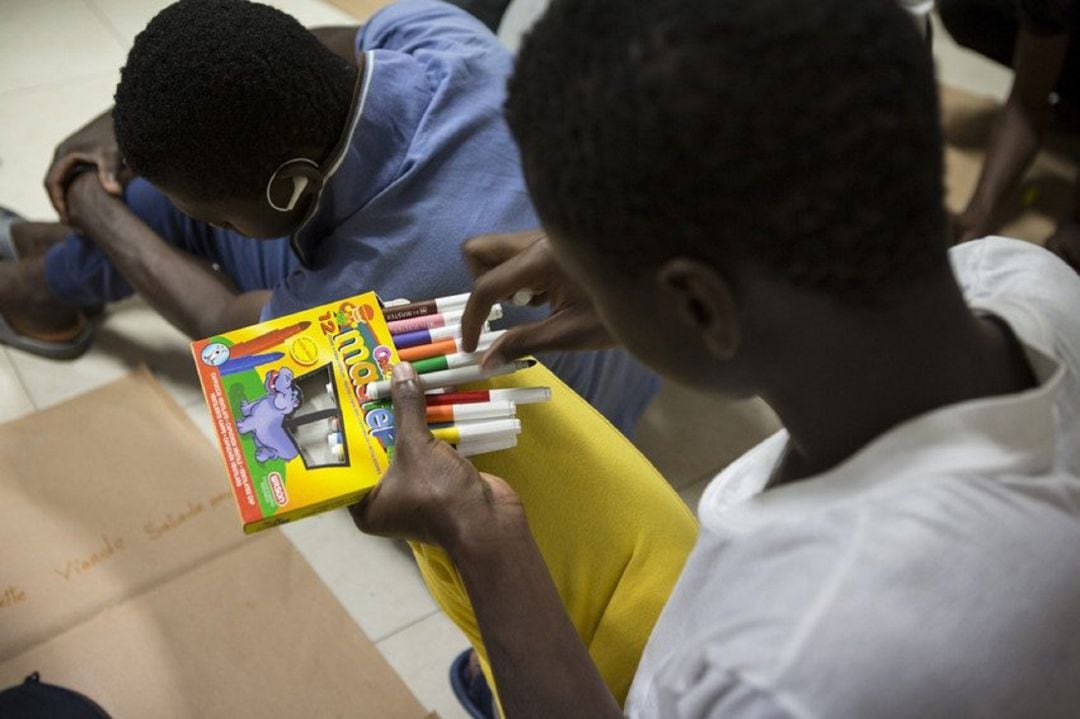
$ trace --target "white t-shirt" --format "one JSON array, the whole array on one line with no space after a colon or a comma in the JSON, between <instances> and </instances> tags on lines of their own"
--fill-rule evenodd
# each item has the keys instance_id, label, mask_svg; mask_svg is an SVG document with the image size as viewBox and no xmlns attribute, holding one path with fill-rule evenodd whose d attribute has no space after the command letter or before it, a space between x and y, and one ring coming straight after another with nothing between
<instances>
[{"instance_id":1,"label":"white t-shirt","mask_svg":"<svg viewBox=\"0 0 1080 719\"><path fill-rule=\"evenodd\" d=\"M789 437L782 431L749 452L711 483L700 503L701 536L648 644L628 698L627 711L632 718L837 718L1080 717L1080 425L1080 278L1049 252L1019 241L991 238L952 250L954 268L971 305L1007 321L1023 345L1040 386L1021 393L966 402L937 410L895 427L837 467L817 477L761 492Z\"/></svg>"}]
</instances>

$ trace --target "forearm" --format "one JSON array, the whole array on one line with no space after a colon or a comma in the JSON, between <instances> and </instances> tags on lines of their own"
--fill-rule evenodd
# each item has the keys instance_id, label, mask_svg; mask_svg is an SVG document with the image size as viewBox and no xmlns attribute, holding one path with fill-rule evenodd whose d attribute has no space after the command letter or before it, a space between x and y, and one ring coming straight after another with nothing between
<instances>
[{"instance_id":1,"label":"forearm","mask_svg":"<svg viewBox=\"0 0 1080 719\"><path fill-rule=\"evenodd\" d=\"M1041 36L1022 29L1018 38L1014 63L1015 75L1013 85L1003 113L995 127L979 183L965 213L968 226L984 232L991 232L995 214L1005 197L1016 184L1039 148L1051 111L1049 96L1061 75L1069 42L1068 35Z\"/></svg>"},{"instance_id":2,"label":"forearm","mask_svg":"<svg viewBox=\"0 0 1080 719\"><path fill-rule=\"evenodd\" d=\"M205 337L258 320L258 310L254 308L250 317L234 316L239 294L228 278L211 268L207 262L172 247L136 216L121 201L110 198L100 203L98 210L79 219L83 230L105 253L125 279L168 321L190 337Z\"/></svg>"},{"instance_id":3,"label":"forearm","mask_svg":"<svg viewBox=\"0 0 1080 719\"><path fill-rule=\"evenodd\" d=\"M1014 188L1040 147L1049 111L1049 104L1042 108L1028 107L1015 98L1010 98L995 128L980 179L966 211L971 217L976 218L982 223L989 224L1008 193Z\"/></svg>"},{"instance_id":4,"label":"forearm","mask_svg":"<svg viewBox=\"0 0 1080 719\"><path fill-rule=\"evenodd\" d=\"M559 717L563 719L621 717L622 713L571 622L536 544L526 528L498 542L483 542L474 547L463 547L452 553L473 606L496 682L500 700L507 719L519 719Z\"/></svg>"}]
</instances>

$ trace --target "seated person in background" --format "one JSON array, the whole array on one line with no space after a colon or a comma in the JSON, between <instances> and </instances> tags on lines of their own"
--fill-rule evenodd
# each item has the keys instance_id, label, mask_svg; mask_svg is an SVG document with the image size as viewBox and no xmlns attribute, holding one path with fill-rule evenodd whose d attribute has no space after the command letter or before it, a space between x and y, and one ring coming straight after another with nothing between
<instances>
[{"instance_id":1,"label":"seated person in background","mask_svg":"<svg viewBox=\"0 0 1080 719\"><path fill-rule=\"evenodd\" d=\"M949 250L942 181L943 151L933 67L919 34L893 0L556 0L526 41L509 88L508 113L533 199L551 239L480 239L465 247L495 264L475 285L463 325L472 339L492 302L527 288L549 292L555 313L540 337L522 325L489 351L494 357L545 348L564 325L591 344L617 340L666 376L709 393L763 396L786 426L716 477L701 500L699 540L647 644L624 710L632 717L1073 717L1080 699L1080 499L1080 278L1052 253L1028 243L993 237ZM390 470L371 494L351 510L361 530L444 546L470 594L506 717L620 717L621 713L567 617L531 530L546 523L514 490L515 477L482 475L425 429L424 402L414 370L405 362L394 369L396 452Z\"/></svg>"},{"instance_id":2,"label":"seated person in background","mask_svg":"<svg viewBox=\"0 0 1080 719\"><path fill-rule=\"evenodd\" d=\"M163 10L136 39L116 90L116 107L61 145L46 183L64 224L6 223L7 261L0 263L0 341L48 356L72 356L85 348L91 336L80 311L140 292L167 320L191 337L202 337L373 289L385 299L434 297L467 291L470 277L459 250L461 240L479 233L516 230L537 225L501 108L512 59L487 29L463 11L435 0L405 0L380 11L365 26L308 31L280 10L242 0L183 0ZM585 355L545 355L548 366L625 432L629 430L655 390L656 378L622 352L601 351ZM538 317L539 310L510 308L508 323ZM78 161L97 164L97 172L76 173Z\"/></svg>"},{"instance_id":3,"label":"seated person in background","mask_svg":"<svg viewBox=\"0 0 1080 719\"><path fill-rule=\"evenodd\" d=\"M1015 78L1005 106L994 130L977 186L965 209L953 219L954 240L962 242L992 234L1000 226L999 209L1015 188L1041 146L1044 135L1055 114L1064 120L1080 117L1080 47L1070 41L1080 29L1080 6L1073 0L939 0L940 17L956 42L1014 70ZM1080 198L1078 194L1070 217L1063 218L1056 232L1047 241L1047 246L1080 271Z\"/></svg>"}]
</instances>

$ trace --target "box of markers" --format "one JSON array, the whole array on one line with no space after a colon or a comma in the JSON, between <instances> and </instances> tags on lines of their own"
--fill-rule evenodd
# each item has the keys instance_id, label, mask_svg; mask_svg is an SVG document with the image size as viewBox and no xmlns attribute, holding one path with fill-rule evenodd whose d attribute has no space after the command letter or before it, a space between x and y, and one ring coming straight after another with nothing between
<instances>
[{"instance_id":1,"label":"box of markers","mask_svg":"<svg viewBox=\"0 0 1080 719\"><path fill-rule=\"evenodd\" d=\"M392 365L403 359L414 363L428 394L428 421L434 435L451 443L465 456L512 448L522 428L514 410L518 403L545 401L551 393L545 388L458 392L442 389L513 371L526 365L523 360L489 371L479 370L479 356L500 335L486 326L476 353L461 352L460 320L467 294L385 308L371 292L191 343L192 350L210 415L245 532L250 533L358 501L374 486L388 467L394 447L394 423L388 394ZM502 317L497 306L490 319Z\"/></svg>"}]
</instances>

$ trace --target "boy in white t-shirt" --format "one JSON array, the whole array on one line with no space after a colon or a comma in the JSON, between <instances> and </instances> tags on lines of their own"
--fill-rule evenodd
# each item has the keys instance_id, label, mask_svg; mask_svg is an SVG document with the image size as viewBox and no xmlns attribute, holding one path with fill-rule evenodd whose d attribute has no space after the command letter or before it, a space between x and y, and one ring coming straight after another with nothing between
<instances>
[{"instance_id":1,"label":"boy in white t-shirt","mask_svg":"<svg viewBox=\"0 0 1080 719\"><path fill-rule=\"evenodd\" d=\"M700 504L701 536L645 649L625 710L631 717L1074 717L1080 714L1080 278L1055 256L1033 245L994 237L948 252L942 181L942 144L931 60L910 20L892 0L658 0L565 0L554 4L527 40L509 88L508 112L532 196L550 237L504 236L475 239L465 250L481 273L462 325L472 343L492 301L529 289L551 303L552 315L541 324L514 329L487 352L489 362L545 348L601 347L617 340L664 375L705 392L764 396L786 428L741 458L711 484ZM507 717L613 717L622 715L569 621L529 530L528 513L506 480L480 474L427 432L416 374L406 364L395 369L395 414L399 423L394 466L354 515L362 530L439 544L453 556L471 598Z\"/></svg>"}]
</instances>

